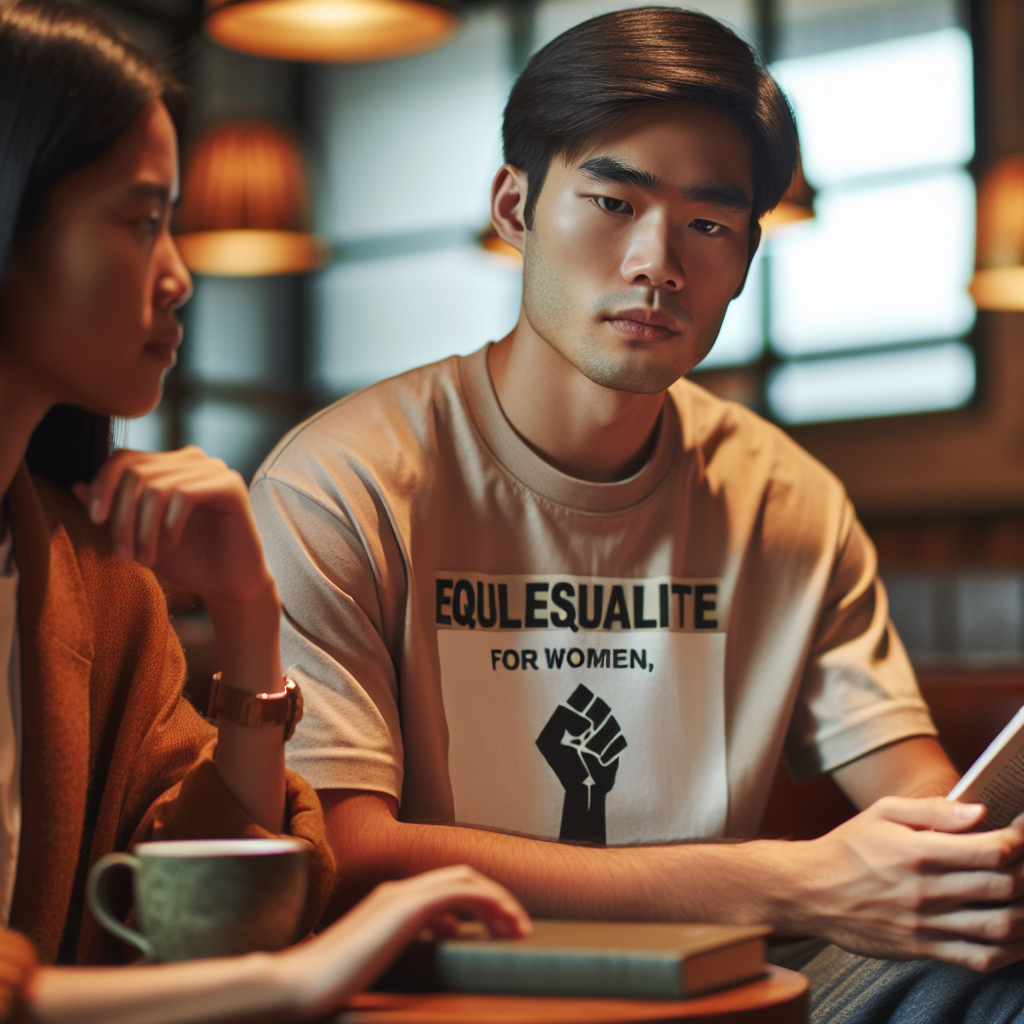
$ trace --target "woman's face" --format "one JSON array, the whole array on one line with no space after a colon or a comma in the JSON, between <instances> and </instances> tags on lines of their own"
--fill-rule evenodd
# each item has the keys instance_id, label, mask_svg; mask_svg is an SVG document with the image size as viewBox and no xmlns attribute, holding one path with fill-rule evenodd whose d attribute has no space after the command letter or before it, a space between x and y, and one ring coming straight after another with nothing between
<instances>
[{"instance_id":1,"label":"woman's face","mask_svg":"<svg viewBox=\"0 0 1024 1024\"><path fill-rule=\"evenodd\" d=\"M161 101L153 101L140 113L112 147L98 159L58 183L46 201L41 221L16 241L7 272L0 286L0 373L23 399L39 400L40 404L70 403L102 415L135 416L152 409L159 401L164 374L175 362L183 331L174 311L191 295L191 280L170 235L170 217L178 186L176 133L168 111Z\"/></svg>"}]
</instances>

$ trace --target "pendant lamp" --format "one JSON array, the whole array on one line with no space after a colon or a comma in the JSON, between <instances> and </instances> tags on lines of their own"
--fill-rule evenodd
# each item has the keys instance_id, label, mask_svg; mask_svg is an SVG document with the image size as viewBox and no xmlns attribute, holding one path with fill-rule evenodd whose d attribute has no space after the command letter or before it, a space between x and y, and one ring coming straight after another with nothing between
<instances>
[{"instance_id":1,"label":"pendant lamp","mask_svg":"<svg viewBox=\"0 0 1024 1024\"><path fill-rule=\"evenodd\" d=\"M767 234L792 223L815 218L814 202L816 191L809 184L804 175L801 160L798 153L797 168L791 184L777 206L765 214L760 221L763 231Z\"/></svg>"},{"instance_id":2,"label":"pendant lamp","mask_svg":"<svg viewBox=\"0 0 1024 1024\"><path fill-rule=\"evenodd\" d=\"M1001 159L984 178L979 189L977 218L976 271L969 289L978 309L997 310L1024 310L1024 153Z\"/></svg>"},{"instance_id":3,"label":"pendant lamp","mask_svg":"<svg viewBox=\"0 0 1024 1024\"><path fill-rule=\"evenodd\" d=\"M460 23L455 9L443 0L205 0L205 30L211 39L225 47L260 56L302 62L368 62L407 56L434 49L451 40Z\"/></svg>"},{"instance_id":4,"label":"pendant lamp","mask_svg":"<svg viewBox=\"0 0 1024 1024\"><path fill-rule=\"evenodd\" d=\"M329 248L310 231L310 202L303 161L295 140L276 126L255 120L222 123L201 136L188 155L175 222L176 240L184 262L192 270L206 275L257 276L298 273L318 269L329 259Z\"/></svg>"},{"instance_id":5,"label":"pendant lamp","mask_svg":"<svg viewBox=\"0 0 1024 1024\"><path fill-rule=\"evenodd\" d=\"M522 261L522 255L519 250L499 236L493 225L489 224L478 236L478 244L486 251L505 260Z\"/></svg>"}]
</instances>

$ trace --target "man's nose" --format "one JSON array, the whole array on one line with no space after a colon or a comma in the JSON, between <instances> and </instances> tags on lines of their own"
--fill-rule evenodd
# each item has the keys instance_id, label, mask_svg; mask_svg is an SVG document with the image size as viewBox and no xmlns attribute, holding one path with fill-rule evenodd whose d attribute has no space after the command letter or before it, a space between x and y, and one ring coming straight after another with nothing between
<instances>
[{"instance_id":1,"label":"man's nose","mask_svg":"<svg viewBox=\"0 0 1024 1024\"><path fill-rule=\"evenodd\" d=\"M638 220L635 224L621 268L623 278L630 284L646 285L671 291L680 290L684 284L685 274L667 219L660 215L653 214Z\"/></svg>"}]
</instances>

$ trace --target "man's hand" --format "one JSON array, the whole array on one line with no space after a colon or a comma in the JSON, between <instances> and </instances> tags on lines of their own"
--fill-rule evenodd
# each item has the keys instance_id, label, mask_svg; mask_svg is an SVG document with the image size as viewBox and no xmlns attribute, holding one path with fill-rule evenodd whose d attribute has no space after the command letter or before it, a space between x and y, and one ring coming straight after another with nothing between
<instances>
[{"instance_id":1,"label":"man's hand","mask_svg":"<svg viewBox=\"0 0 1024 1024\"><path fill-rule=\"evenodd\" d=\"M805 848L811 860L803 865L810 891L797 897L809 913L810 930L857 954L892 959L934 958L989 972L1024 957L1024 815L1006 828L990 832L962 835L984 818L984 807L934 799L885 798Z\"/></svg>"}]
</instances>

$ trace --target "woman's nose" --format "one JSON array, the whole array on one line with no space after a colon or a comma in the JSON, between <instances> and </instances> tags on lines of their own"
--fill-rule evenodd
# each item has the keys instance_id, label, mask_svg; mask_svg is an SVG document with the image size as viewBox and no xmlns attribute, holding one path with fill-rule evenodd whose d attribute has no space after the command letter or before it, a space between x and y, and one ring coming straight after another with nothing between
<instances>
[{"instance_id":1,"label":"woman's nose","mask_svg":"<svg viewBox=\"0 0 1024 1024\"><path fill-rule=\"evenodd\" d=\"M171 242L173 253L170 265L158 279L156 286L156 300L159 307L173 309L185 304L191 297L193 293L193 284L191 276L180 255L175 245Z\"/></svg>"}]
</instances>

